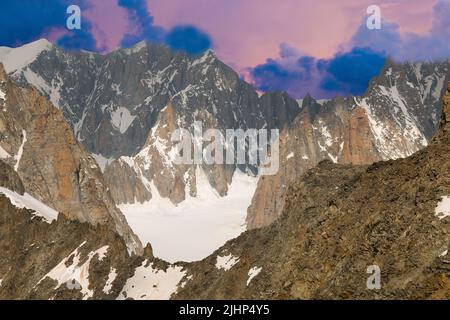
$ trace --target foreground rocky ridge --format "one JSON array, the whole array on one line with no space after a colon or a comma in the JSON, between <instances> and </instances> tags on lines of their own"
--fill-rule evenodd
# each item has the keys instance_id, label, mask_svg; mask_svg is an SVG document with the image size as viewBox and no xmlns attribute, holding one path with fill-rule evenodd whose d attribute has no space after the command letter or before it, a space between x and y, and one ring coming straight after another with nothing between
<instances>
[{"instance_id":1,"label":"foreground rocky ridge","mask_svg":"<svg viewBox=\"0 0 450 320\"><path fill-rule=\"evenodd\" d=\"M35 210L26 208L15 198L11 199L11 194L6 195L0 190L0 299L54 299L58 300L75 299L107 299L125 298L144 299L146 294L136 295L132 290L132 285L126 286L139 268L146 268L159 275L158 279L147 277L151 284L145 283L145 279L140 279L148 290L149 298L156 298L168 299L177 286L165 290L163 286L159 290L162 275L174 268L178 271L182 267L175 267L153 257L151 246L147 246L141 256L130 255L127 243L119 234L107 226L90 224L72 220L60 213L54 221L47 221ZM18 195L23 195L25 190L18 174L8 165L0 160L0 188L6 188ZM151 289L156 290L156 294L150 295ZM184 273L180 272L176 276L183 277Z\"/></svg>"}]
</instances>

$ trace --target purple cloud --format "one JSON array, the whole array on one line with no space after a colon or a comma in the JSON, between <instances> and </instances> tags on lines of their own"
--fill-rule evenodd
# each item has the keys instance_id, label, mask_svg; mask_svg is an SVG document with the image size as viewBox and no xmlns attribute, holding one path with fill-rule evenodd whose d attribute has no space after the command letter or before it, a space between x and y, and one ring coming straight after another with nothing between
<instances>
[{"instance_id":1,"label":"purple cloud","mask_svg":"<svg viewBox=\"0 0 450 320\"><path fill-rule=\"evenodd\" d=\"M317 59L311 56L303 55L297 50L283 43L280 47L280 57L276 59L269 59L263 64L257 66L249 71L254 86L261 91L286 91L294 98L302 98L309 93L318 98L331 98L338 94L343 95L361 95L366 89L370 80L377 75L385 63L385 56L368 48L354 48L347 52L338 53L332 59Z\"/></svg>"},{"instance_id":2,"label":"purple cloud","mask_svg":"<svg viewBox=\"0 0 450 320\"><path fill-rule=\"evenodd\" d=\"M147 40L153 42L162 42L166 33L164 29L154 25L154 18L150 15L146 0L118 0L118 5L121 7L126 9L128 14L129 24L133 30L125 35L122 41L122 46L129 47L143 40Z\"/></svg>"},{"instance_id":3,"label":"purple cloud","mask_svg":"<svg viewBox=\"0 0 450 320\"><path fill-rule=\"evenodd\" d=\"M169 30L154 25L154 19L151 15L146 0L118 0L119 6L127 10L129 18L129 25L131 26L132 32L127 33L122 40L122 46L129 47L143 40L155 43L164 43L175 50L182 51L189 54L198 54L203 52L210 48L212 43L210 36L192 25L176 26Z\"/></svg>"},{"instance_id":4,"label":"purple cloud","mask_svg":"<svg viewBox=\"0 0 450 320\"><path fill-rule=\"evenodd\" d=\"M66 29L66 20L68 16L66 12L68 6L74 4L79 5L83 11L89 9L89 2L86 0L29 0L25 4L20 1L0 1L0 21L2 21L2 26L0 29L0 45L13 47L22 45L46 36L53 33L57 33L60 35L57 40L58 44L66 49L75 50L83 49L88 50L96 50L96 41L91 32L92 28L91 22L84 20L81 30L72 30L70 31Z\"/></svg>"},{"instance_id":5,"label":"purple cloud","mask_svg":"<svg viewBox=\"0 0 450 320\"><path fill-rule=\"evenodd\" d=\"M368 30L365 19L349 42L340 46L339 51L332 59L319 59L303 54L297 49L285 44L280 45L279 57L267 59L266 63L247 70L255 87L262 91L272 91L279 90L288 92L292 97L303 98L307 92L318 98L330 98L336 95L360 95L364 93L371 79L379 73L388 57L400 62L409 61L420 61L448 59L450 55L450 6L449 0L439 0L433 8L433 22L432 27L428 33L422 35L413 33L402 33L398 24L383 20L381 30Z\"/></svg>"},{"instance_id":6,"label":"purple cloud","mask_svg":"<svg viewBox=\"0 0 450 320\"><path fill-rule=\"evenodd\" d=\"M439 0L433 8L433 23L432 27L428 33L423 35L412 33L401 33L399 25L388 21L382 21L382 29L378 30L370 30L366 28L365 23L361 25L349 43L343 46L344 48L359 47L367 47L373 50L383 52L395 60L400 62L407 61L415 61L438 60L446 59L450 57L450 18L450 1L446 0Z\"/></svg>"}]
</instances>

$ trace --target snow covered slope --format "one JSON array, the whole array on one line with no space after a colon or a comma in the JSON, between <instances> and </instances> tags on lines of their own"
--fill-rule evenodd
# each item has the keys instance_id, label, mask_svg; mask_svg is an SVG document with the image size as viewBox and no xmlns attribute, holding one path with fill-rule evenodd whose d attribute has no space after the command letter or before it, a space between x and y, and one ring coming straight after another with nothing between
<instances>
[{"instance_id":1,"label":"snow covered slope","mask_svg":"<svg viewBox=\"0 0 450 320\"><path fill-rule=\"evenodd\" d=\"M19 71L33 62L43 52L52 48L52 44L45 39L41 39L36 41L17 48L0 47L0 63L4 63L3 64L7 73L11 73Z\"/></svg>"},{"instance_id":2,"label":"snow covered slope","mask_svg":"<svg viewBox=\"0 0 450 320\"><path fill-rule=\"evenodd\" d=\"M128 279L122 290L121 294L116 300L123 300L129 298L136 300L169 300L172 294L176 292L180 284L186 273L181 267L175 266L169 266L166 271L154 268L153 263L149 263L149 261L145 260L140 267L135 270L134 276Z\"/></svg>"},{"instance_id":3,"label":"snow covered slope","mask_svg":"<svg viewBox=\"0 0 450 320\"><path fill-rule=\"evenodd\" d=\"M50 223L57 219L58 215L57 211L49 207L40 201L36 199L30 195L26 193L22 195L2 187L0 187L0 194L2 194L9 198L12 204L18 208L25 208L33 211L35 215L44 218L44 220Z\"/></svg>"},{"instance_id":4,"label":"snow covered slope","mask_svg":"<svg viewBox=\"0 0 450 320\"><path fill-rule=\"evenodd\" d=\"M170 262L183 261L187 262L200 260L206 257L228 241L238 236L246 230L245 220L248 208L254 193L258 179L250 177L237 170L227 196L221 198L214 189L210 187L206 177L201 170L197 170L197 183L198 193L197 197L191 197L176 206L168 199L160 197L158 192L154 189L152 200L143 204L121 205L120 208L134 232L138 235L143 243L151 243L155 256Z\"/></svg>"},{"instance_id":5,"label":"snow covered slope","mask_svg":"<svg viewBox=\"0 0 450 320\"><path fill-rule=\"evenodd\" d=\"M376 147L383 160L404 158L425 147L437 129L439 122L442 96L445 90L444 83L449 80L449 61L431 63L408 63L397 65L392 63L387 65L380 76L374 79L366 94L362 97L354 98L354 104L364 109L368 117L371 130L374 137Z\"/></svg>"}]
</instances>

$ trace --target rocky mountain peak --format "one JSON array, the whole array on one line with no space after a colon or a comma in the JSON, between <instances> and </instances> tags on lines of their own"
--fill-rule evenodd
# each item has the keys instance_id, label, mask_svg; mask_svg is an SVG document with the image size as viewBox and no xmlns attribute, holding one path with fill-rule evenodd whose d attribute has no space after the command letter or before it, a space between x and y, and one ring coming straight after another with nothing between
<instances>
[{"instance_id":1,"label":"rocky mountain peak","mask_svg":"<svg viewBox=\"0 0 450 320\"><path fill-rule=\"evenodd\" d=\"M273 222L282 212L285 202L286 191L290 184L323 160L328 159L341 164L368 165L376 161L403 158L408 157L428 145L439 126L442 103L442 97L445 92L445 84L449 78L450 65L447 61L432 63L413 63L397 64L392 61L388 61L378 77L373 79L367 91L363 96L346 98L338 97L323 103L318 102L308 95L302 100L302 110L290 127L286 139L281 141L280 152L281 169L276 176L261 179L248 212L247 220L249 229L265 226ZM447 127L450 116L450 93L447 92L442 120ZM448 128L440 131L434 138L441 142L448 138Z\"/></svg>"},{"instance_id":2,"label":"rocky mountain peak","mask_svg":"<svg viewBox=\"0 0 450 320\"><path fill-rule=\"evenodd\" d=\"M16 48L0 47L0 62L3 63L5 71L9 74L21 70L34 61L40 56L40 54L46 51L49 51L55 47L46 39L40 39L35 41Z\"/></svg>"},{"instance_id":3,"label":"rocky mountain peak","mask_svg":"<svg viewBox=\"0 0 450 320\"><path fill-rule=\"evenodd\" d=\"M305 96L303 100L303 103L307 103L308 104L315 100L309 92L305 95Z\"/></svg>"}]
</instances>

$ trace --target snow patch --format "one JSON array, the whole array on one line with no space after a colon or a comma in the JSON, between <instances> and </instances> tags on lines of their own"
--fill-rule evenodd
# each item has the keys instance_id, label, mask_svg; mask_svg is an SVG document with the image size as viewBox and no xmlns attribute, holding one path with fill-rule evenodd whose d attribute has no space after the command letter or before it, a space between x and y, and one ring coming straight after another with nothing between
<instances>
[{"instance_id":1,"label":"snow patch","mask_svg":"<svg viewBox=\"0 0 450 320\"><path fill-rule=\"evenodd\" d=\"M112 285L117 276L117 274L116 269L111 267L109 275L104 288L103 287L103 292L107 294L109 294L112 288Z\"/></svg>"},{"instance_id":2,"label":"snow patch","mask_svg":"<svg viewBox=\"0 0 450 320\"><path fill-rule=\"evenodd\" d=\"M180 283L178 287L180 288L184 288L189 281L193 279L193 275L190 275L189 277L188 275L184 281Z\"/></svg>"},{"instance_id":3,"label":"snow patch","mask_svg":"<svg viewBox=\"0 0 450 320\"><path fill-rule=\"evenodd\" d=\"M258 268L259 267L253 267L253 268L249 270L248 275L249 277L247 281L247 287L253 279L262 271L262 267Z\"/></svg>"},{"instance_id":4,"label":"snow patch","mask_svg":"<svg viewBox=\"0 0 450 320\"><path fill-rule=\"evenodd\" d=\"M11 157L11 155L5 150L0 146L0 159L7 159Z\"/></svg>"},{"instance_id":5,"label":"snow patch","mask_svg":"<svg viewBox=\"0 0 450 320\"><path fill-rule=\"evenodd\" d=\"M441 95L444 88L445 77L441 77L437 79L437 82L434 91L432 95L435 99L436 100L437 100L441 99Z\"/></svg>"},{"instance_id":6,"label":"snow patch","mask_svg":"<svg viewBox=\"0 0 450 320\"><path fill-rule=\"evenodd\" d=\"M229 270L235 265L239 262L239 257L235 257L230 254L229 255L223 256L217 256L216 267L216 268L220 270L221 269L227 271Z\"/></svg>"},{"instance_id":7,"label":"snow patch","mask_svg":"<svg viewBox=\"0 0 450 320\"><path fill-rule=\"evenodd\" d=\"M423 134L419 129L417 124L417 120L414 116L409 114L406 104L400 95L396 87L388 88L380 86L379 89L381 95L386 99L390 100L393 106L388 117L393 120L392 124L385 120L383 116L378 114L383 108L379 105L369 105L367 98L362 99L354 98L356 106L362 107L365 111L369 120L369 124L372 134L375 139L375 144L377 149L381 155L383 160L404 158L416 152L421 148L427 146L428 142ZM401 145L404 147L400 150L398 146ZM398 132L402 132L400 136Z\"/></svg>"},{"instance_id":8,"label":"snow patch","mask_svg":"<svg viewBox=\"0 0 450 320\"><path fill-rule=\"evenodd\" d=\"M153 268L153 263L147 266L149 260L145 260L140 267L135 270L134 276L128 279L117 300L123 300L129 298L136 300L169 300L172 294L176 292L179 284L186 274L182 267L176 266L169 266L166 271Z\"/></svg>"},{"instance_id":9,"label":"snow patch","mask_svg":"<svg viewBox=\"0 0 450 320\"><path fill-rule=\"evenodd\" d=\"M327 153L329 157L333 162L334 163L338 163L338 158L337 156L333 156L331 153L327 152Z\"/></svg>"},{"instance_id":10,"label":"snow patch","mask_svg":"<svg viewBox=\"0 0 450 320\"><path fill-rule=\"evenodd\" d=\"M96 161L102 172L104 172L105 169L107 165L108 165L114 161L114 158L107 158L100 154L91 154L92 156Z\"/></svg>"},{"instance_id":11,"label":"snow patch","mask_svg":"<svg viewBox=\"0 0 450 320\"><path fill-rule=\"evenodd\" d=\"M192 68L198 65L204 64L204 63L208 62L209 59L213 59L214 57L214 56L211 50L207 50L200 58L198 58L191 62L190 67L188 68Z\"/></svg>"},{"instance_id":12,"label":"snow patch","mask_svg":"<svg viewBox=\"0 0 450 320\"><path fill-rule=\"evenodd\" d=\"M169 262L183 261L190 262L200 260L210 255L228 241L237 237L246 230L246 220L247 210L251 203L259 178L251 177L237 170L235 173L227 196L221 198L210 185L204 172L198 168L196 175L197 191L197 197L192 197L188 194L187 199L176 206L168 199L161 197L156 188L150 183L144 183L150 186L153 198L149 202L142 204L125 204L119 206L130 226L144 244L151 243L155 256Z\"/></svg>"},{"instance_id":13,"label":"snow patch","mask_svg":"<svg viewBox=\"0 0 450 320\"><path fill-rule=\"evenodd\" d=\"M0 47L0 63L4 58L12 49L8 47Z\"/></svg>"},{"instance_id":14,"label":"snow patch","mask_svg":"<svg viewBox=\"0 0 450 320\"><path fill-rule=\"evenodd\" d=\"M146 41L141 41L135 45L134 46L130 48L122 49L126 54L138 53L139 52L144 48L147 46Z\"/></svg>"},{"instance_id":15,"label":"snow patch","mask_svg":"<svg viewBox=\"0 0 450 320\"><path fill-rule=\"evenodd\" d=\"M407 81L406 84L410 87L414 89L415 89L415 87L411 82Z\"/></svg>"},{"instance_id":16,"label":"snow patch","mask_svg":"<svg viewBox=\"0 0 450 320\"><path fill-rule=\"evenodd\" d=\"M443 257L447 256L448 252L448 250L446 250L440 254L439 257Z\"/></svg>"},{"instance_id":17,"label":"snow patch","mask_svg":"<svg viewBox=\"0 0 450 320\"><path fill-rule=\"evenodd\" d=\"M115 110L110 112L112 124L115 129L119 130L122 134L126 132L131 124L132 124L136 117L136 116L131 115L130 111L126 108L122 107L119 107Z\"/></svg>"},{"instance_id":18,"label":"snow patch","mask_svg":"<svg viewBox=\"0 0 450 320\"><path fill-rule=\"evenodd\" d=\"M93 297L94 291L88 288L90 284L89 279L89 268L92 258L97 255L99 260L102 261L105 256L109 246L105 246L88 254L88 259L80 266L79 264L82 259L81 258L79 250L87 243L83 242L79 247L72 252L69 256L65 258L36 284L38 285L46 278L52 279L58 282L55 288L55 290L65 283L66 285L73 283L80 286L81 292L83 296L83 300ZM67 264L70 260L73 256L72 262L68 267Z\"/></svg>"},{"instance_id":19,"label":"snow patch","mask_svg":"<svg viewBox=\"0 0 450 320\"><path fill-rule=\"evenodd\" d=\"M3 187L0 187L0 194L3 194L10 199L11 203L18 208L21 209L25 208L34 211L35 215L43 218L46 222L50 223L55 220L56 220L58 216L58 212L44 204L40 201L34 198L30 195L26 193L23 196Z\"/></svg>"},{"instance_id":20,"label":"snow patch","mask_svg":"<svg viewBox=\"0 0 450 320\"><path fill-rule=\"evenodd\" d=\"M120 89L120 84L112 84L111 87L115 94L118 95L122 95L123 93Z\"/></svg>"},{"instance_id":21,"label":"snow patch","mask_svg":"<svg viewBox=\"0 0 450 320\"><path fill-rule=\"evenodd\" d=\"M37 57L44 51L52 49L52 44L45 39L41 39L36 41L17 48L0 47L0 62L3 63L6 72L9 73L22 69L36 60Z\"/></svg>"},{"instance_id":22,"label":"snow patch","mask_svg":"<svg viewBox=\"0 0 450 320\"><path fill-rule=\"evenodd\" d=\"M444 196L440 202L439 201L438 205L435 210L435 215L441 220L449 216L450 216L450 196Z\"/></svg>"},{"instance_id":23,"label":"snow patch","mask_svg":"<svg viewBox=\"0 0 450 320\"><path fill-rule=\"evenodd\" d=\"M317 103L323 106L324 105L328 102L332 100L329 99L320 99L315 101L317 102Z\"/></svg>"},{"instance_id":24,"label":"snow patch","mask_svg":"<svg viewBox=\"0 0 450 320\"><path fill-rule=\"evenodd\" d=\"M24 130L22 130L23 139L17 155L14 157L16 161L16 163L14 167L14 170L17 172L19 168L20 161L22 157L23 153L23 149L25 144L27 141L26 131Z\"/></svg>"}]
</instances>

